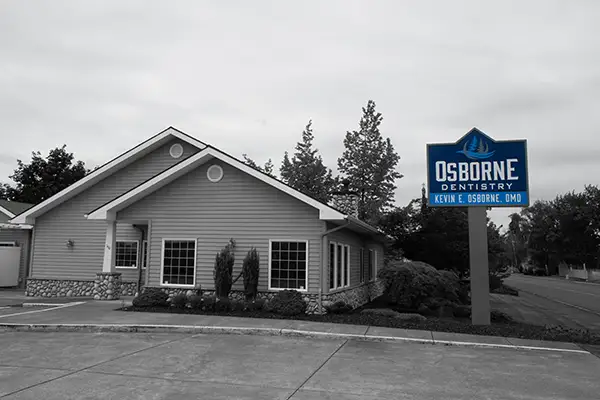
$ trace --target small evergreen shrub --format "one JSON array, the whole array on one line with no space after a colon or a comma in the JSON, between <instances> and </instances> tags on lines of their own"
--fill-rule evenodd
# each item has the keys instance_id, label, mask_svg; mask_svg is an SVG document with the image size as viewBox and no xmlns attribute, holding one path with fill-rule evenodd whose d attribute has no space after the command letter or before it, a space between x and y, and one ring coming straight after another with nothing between
<instances>
[{"instance_id":1,"label":"small evergreen shrub","mask_svg":"<svg viewBox=\"0 0 600 400\"><path fill-rule=\"evenodd\" d=\"M353 310L352 306L349 305L342 301L336 301L336 302L332 304L325 307L325 309L327 313L334 314L343 314L348 313Z\"/></svg>"},{"instance_id":2,"label":"small evergreen shrub","mask_svg":"<svg viewBox=\"0 0 600 400\"><path fill-rule=\"evenodd\" d=\"M222 297L218 298L215 304L215 311L218 312L227 312L231 310L232 303L230 299L226 297Z\"/></svg>"},{"instance_id":3,"label":"small evergreen shrub","mask_svg":"<svg viewBox=\"0 0 600 400\"><path fill-rule=\"evenodd\" d=\"M205 311L215 311L216 300L216 296L205 296L201 299L203 304L202 309Z\"/></svg>"},{"instance_id":4,"label":"small evergreen shrub","mask_svg":"<svg viewBox=\"0 0 600 400\"><path fill-rule=\"evenodd\" d=\"M186 307L187 303L187 297L185 293L179 293L172 298L171 303L172 306L179 309L183 309Z\"/></svg>"},{"instance_id":5,"label":"small evergreen shrub","mask_svg":"<svg viewBox=\"0 0 600 400\"><path fill-rule=\"evenodd\" d=\"M244 283L245 296L246 300L251 300L255 299L258 291L259 272L260 262L260 258L258 253L255 248L251 248L248 252L243 262L242 271Z\"/></svg>"},{"instance_id":6,"label":"small evergreen shrub","mask_svg":"<svg viewBox=\"0 0 600 400\"><path fill-rule=\"evenodd\" d=\"M202 296L196 295L192 295L194 296L190 296L189 300L190 304L190 307L193 309L201 310L203 306L203 300Z\"/></svg>"},{"instance_id":7,"label":"small evergreen shrub","mask_svg":"<svg viewBox=\"0 0 600 400\"><path fill-rule=\"evenodd\" d=\"M215 294L219 297L228 297L233 283L233 266L235 262L235 257L234 252L236 245L234 239L230 239L229 243L216 255L213 275L215 286Z\"/></svg>"},{"instance_id":8,"label":"small evergreen shrub","mask_svg":"<svg viewBox=\"0 0 600 400\"><path fill-rule=\"evenodd\" d=\"M267 302L263 299L258 299L251 301L247 301L245 305L247 310L252 311L258 311L263 309L266 303Z\"/></svg>"},{"instance_id":9,"label":"small evergreen shrub","mask_svg":"<svg viewBox=\"0 0 600 400\"><path fill-rule=\"evenodd\" d=\"M231 301L230 306L231 311L244 311L246 307L245 303L242 301Z\"/></svg>"},{"instance_id":10,"label":"small evergreen shrub","mask_svg":"<svg viewBox=\"0 0 600 400\"><path fill-rule=\"evenodd\" d=\"M295 290L284 290L277 293L269 303L269 310L274 313L286 316L290 316L299 315L305 313L308 304L303 299L301 293Z\"/></svg>"},{"instance_id":11,"label":"small evergreen shrub","mask_svg":"<svg viewBox=\"0 0 600 400\"><path fill-rule=\"evenodd\" d=\"M145 289L143 293L133 299L132 304L136 307L163 307L168 306L168 294L164 292L158 288L149 288L151 287Z\"/></svg>"}]
</instances>

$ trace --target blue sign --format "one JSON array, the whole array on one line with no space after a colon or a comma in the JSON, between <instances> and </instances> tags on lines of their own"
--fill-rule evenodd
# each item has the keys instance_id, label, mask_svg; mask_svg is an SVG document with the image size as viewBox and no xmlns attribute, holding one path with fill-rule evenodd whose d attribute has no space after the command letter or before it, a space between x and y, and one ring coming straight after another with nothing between
<instances>
[{"instance_id":1,"label":"blue sign","mask_svg":"<svg viewBox=\"0 0 600 400\"><path fill-rule=\"evenodd\" d=\"M435 144L427 144L427 153L429 206L471 206L494 207L525 207L529 205L527 156L527 140L495 141L476 128L474 128L455 143Z\"/></svg>"}]
</instances>

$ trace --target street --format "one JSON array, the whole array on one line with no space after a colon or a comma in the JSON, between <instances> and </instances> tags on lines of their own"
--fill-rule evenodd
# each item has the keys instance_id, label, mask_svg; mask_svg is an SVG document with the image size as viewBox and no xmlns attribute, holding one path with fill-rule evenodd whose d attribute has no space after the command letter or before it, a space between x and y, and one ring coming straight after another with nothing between
<instances>
[{"instance_id":1,"label":"street","mask_svg":"<svg viewBox=\"0 0 600 400\"><path fill-rule=\"evenodd\" d=\"M0 332L0 399L167 399L200 398L223 399L441 399L593 399L600 391L596 371L600 370L600 360L593 355L548 351L458 347L437 345L255 336L127 333L31 332Z\"/></svg>"},{"instance_id":2,"label":"street","mask_svg":"<svg viewBox=\"0 0 600 400\"><path fill-rule=\"evenodd\" d=\"M595 284L569 281L553 277L530 276L519 274L515 274L505 280L506 284L520 290L520 295L518 299L511 299L507 296L494 296L495 300L501 298L508 302L513 302L512 307L518 309L513 311L505 310L512 315L527 322L538 324L560 324L574 328L586 328L600 333L600 284Z\"/></svg>"}]
</instances>

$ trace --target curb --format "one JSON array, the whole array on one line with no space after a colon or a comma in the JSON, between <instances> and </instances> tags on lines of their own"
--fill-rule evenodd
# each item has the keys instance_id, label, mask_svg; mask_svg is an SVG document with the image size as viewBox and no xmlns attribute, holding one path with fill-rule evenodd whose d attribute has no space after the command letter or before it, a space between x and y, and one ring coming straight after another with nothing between
<instances>
[{"instance_id":1,"label":"curb","mask_svg":"<svg viewBox=\"0 0 600 400\"><path fill-rule=\"evenodd\" d=\"M316 338L346 340L356 340L370 342L414 343L451 346L527 350L536 350L583 354L592 354L586 350L564 349L544 347L468 342L426 339L359 334L351 334L285 329L250 327L195 326L185 325L163 325L107 324L28 324L6 323L0 325L0 332L83 332L102 333L106 332L117 333L129 333L133 332L156 333L219 334L273 336Z\"/></svg>"}]
</instances>

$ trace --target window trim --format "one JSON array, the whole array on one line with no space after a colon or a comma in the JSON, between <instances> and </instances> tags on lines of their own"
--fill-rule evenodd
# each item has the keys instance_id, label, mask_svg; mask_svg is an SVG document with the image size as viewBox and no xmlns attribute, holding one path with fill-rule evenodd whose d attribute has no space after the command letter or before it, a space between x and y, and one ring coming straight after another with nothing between
<instances>
[{"instance_id":1,"label":"window trim","mask_svg":"<svg viewBox=\"0 0 600 400\"><path fill-rule=\"evenodd\" d=\"M333 244L335 249L334 254L334 284L331 288L331 280L329 283L329 291L335 291L343 289L350 287L351 265L351 246L347 244L340 242L330 240L329 243L328 252L332 251L331 250L331 245ZM341 274L343 285L338 285L338 273L337 269L339 257L338 251L338 246L342 246L341 257L342 274ZM328 265L331 269L331 256L332 255L328 254ZM345 252L346 248L348 252L348 258L345 257ZM330 270L328 270L328 277L330 277ZM348 267L346 271L344 271L344 267Z\"/></svg>"},{"instance_id":2,"label":"window trim","mask_svg":"<svg viewBox=\"0 0 600 400\"><path fill-rule=\"evenodd\" d=\"M16 241L0 241L0 247L18 247Z\"/></svg>"},{"instance_id":3,"label":"window trim","mask_svg":"<svg viewBox=\"0 0 600 400\"><path fill-rule=\"evenodd\" d=\"M115 268L118 269L138 269L139 259L140 245L139 240L131 240L127 239L125 240L116 240L115 242ZM135 266L118 266L117 263L117 245L116 243L136 243L136 255Z\"/></svg>"},{"instance_id":4,"label":"window trim","mask_svg":"<svg viewBox=\"0 0 600 400\"><path fill-rule=\"evenodd\" d=\"M141 253L140 258L141 260L140 264L142 269L145 270L147 269L148 241L149 240L145 239L143 241L142 239ZM143 256L146 255L146 257Z\"/></svg>"},{"instance_id":5,"label":"window trim","mask_svg":"<svg viewBox=\"0 0 600 400\"><path fill-rule=\"evenodd\" d=\"M368 282L372 282L376 280L377 276L377 263L378 253L377 249L369 248L369 260L372 264L371 263L371 268L370 273L368 278ZM372 253L372 257L371 259L371 255Z\"/></svg>"},{"instance_id":6,"label":"window trim","mask_svg":"<svg viewBox=\"0 0 600 400\"><path fill-rule=\"evenodd\" d=\"M269 239L268 250L268 290L271 291L296 290L299 292L308 292L309 272L309 257L310 253L309 248L309 240L305 239L280 238L282 239ZM287 242L306 243L306 265L305 282L304 289L297 289L275 288L271 286L272 264L272 242Z\"/></svg>"},{"instance_id":7,"label":"window trim","mask_svg":"<svg viewBox=\"0 0 600 400\"><path fill-rule=\"evenodd\" d=\"M197 269L198 247L198 238L162 238L161 251L161 256L160 285L162 287L185 288L194 288L196 284L197 276ZM167 241L179 241L194 242L195 244L194 270L193 283L190 285L174 284L164 284L164 264L165 242Z\"/></svg>"}]
</instances>

